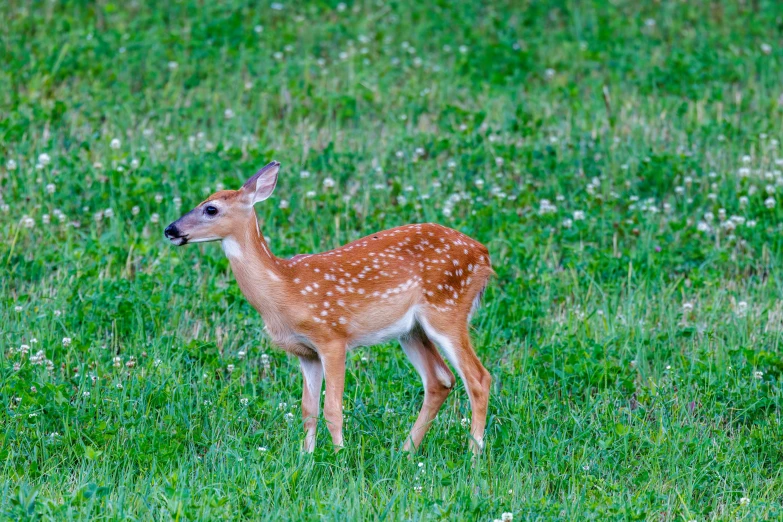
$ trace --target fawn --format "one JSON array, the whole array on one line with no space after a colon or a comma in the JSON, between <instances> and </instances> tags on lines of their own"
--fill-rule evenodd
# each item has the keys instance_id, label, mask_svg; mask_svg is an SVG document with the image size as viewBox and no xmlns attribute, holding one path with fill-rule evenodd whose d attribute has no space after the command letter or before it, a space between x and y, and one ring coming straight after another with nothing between
<instances>
[{"instance_id":1,"label":"fawn","mask_svg":"<svg viewBox=\"0 0 783 522\"><path fill-rule=\"evenodd\" d=\"M421 377L425 391L423 406L402 449L414 452L456 381L435 345L439 347L466 385L472 411L470 446L476 454L482 450L491 378L477 357L469 338L468 323L493 272L487 248L464 234L436 224L413 224L378 232L328 252L281 259L271 253L260 230L253 205L270 197L276 185L280 164L272 161L249 179L239 190L224 190L215 193L165 229L165 236L175 245L220 240L242 293L261 315L267 332L278 347L298 357L303 375L302 414L305 430L304 451L314 451L322 382L326 381L324 415L336 450L343 446L342 410L347 350L359 346L370 346L397 338Z\"/></svg>"}]
</instances>

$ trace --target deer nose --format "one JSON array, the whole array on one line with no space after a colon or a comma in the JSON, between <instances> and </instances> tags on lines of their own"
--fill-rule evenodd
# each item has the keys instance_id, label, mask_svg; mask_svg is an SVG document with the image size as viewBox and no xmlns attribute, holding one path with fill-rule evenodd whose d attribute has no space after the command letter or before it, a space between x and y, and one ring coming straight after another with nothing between
<instances>
[{"instance_id":1,"label":"deer nose","mask_svg":"<svg viewBox=\"0 0 783 522\"><path fill-rule=\"evenodd\" d=\"M177 228L174 224L170 224L165 230L164 233L167 238L172 239L170 238L175 238L180 236L179 232Z\"/></svg>"}]
</instances>

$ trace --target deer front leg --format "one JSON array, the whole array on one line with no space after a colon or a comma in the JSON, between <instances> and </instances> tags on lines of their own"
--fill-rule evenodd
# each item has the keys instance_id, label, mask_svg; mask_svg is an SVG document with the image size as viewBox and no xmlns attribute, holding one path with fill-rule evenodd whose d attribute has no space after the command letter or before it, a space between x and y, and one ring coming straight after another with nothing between
<instances>
[{"instance_id":1,"label":"deer front leg","mask_svg":"<svg viewBox=\"0 0 783 522\"><path fill-rule=\"evenodd\" d=\"M342 410L345 376L346 347L344 343L339 344L334 343L324 347L319 351L326 383L326 391L324 409L324 416L336 451L343 447L343 436L342 432L343 420L343 414Z\"/></svg>"},{"instance_id":2,"label":"deer front leg","mask_svg":"<svg viewBox=\"0 0 783 522\"><path fill-rule=\"evenodd\" d=\"M302 417L305 430L305 439L303 445L303 450L308 453L312 453L315 449L318 418L320 406L320 398L323 379L323 368L321 360L317 356L311 357L307 357L299 356L301 370L303 375L302 410Z\"/></svg>"}]
</instances>

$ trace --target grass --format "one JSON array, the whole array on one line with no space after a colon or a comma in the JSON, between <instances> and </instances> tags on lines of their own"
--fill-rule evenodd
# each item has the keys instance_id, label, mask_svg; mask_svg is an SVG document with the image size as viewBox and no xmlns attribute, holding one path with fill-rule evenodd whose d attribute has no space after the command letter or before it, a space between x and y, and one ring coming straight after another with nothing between
<instances>
[{"instance_id":1,"label":"grass","mask_svg":"<svg viewBox=\"0 0 783 522\"><path fill-rule=\"evenodd\" d=\"M493 520L510 511L516 520L750 520L783 518L781 395L783 310L781 268L781 22L783 10L774 0L691 2L574 1L418 2L206 3L183 0L169 3L5 2L0 7L0 267L0 512L5 519L72 519ZM220 186L234 188L273 157L284 164L275 196L257 207L264 232L278 256L329 249L382 228L433 220L460 230L488 245L497 274L473 323L476 351L494 377L485 454L473 464L467 449L469 408L462 385L451 395L414 460L399 451L423 399L419 379L396 343L350 353L345 402L346 449L334 455L323 423L314 456L299 454L301 379L296 361L269 345L259 316L243 299L217 244L174 249L163 239L162 228Z\"/></svg>"}]
</instances>

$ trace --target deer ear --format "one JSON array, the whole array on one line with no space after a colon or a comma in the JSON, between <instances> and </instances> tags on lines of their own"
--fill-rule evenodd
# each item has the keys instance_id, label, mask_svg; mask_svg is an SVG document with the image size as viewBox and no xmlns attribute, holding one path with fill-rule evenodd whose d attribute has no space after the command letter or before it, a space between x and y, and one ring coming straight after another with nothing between
<instances>
[{"instance_id":1,"label":"deer ear","mask_svg":"<svg viewBox=\"0 0 783 522\"><path fill-rule=\"evenodd\" d=\"M272 161L261 169L244 183L242 189L251 199L252 204L265 200L273 193L277 181L280 163L276 161Z\"/></svg>"}]
</instances>

